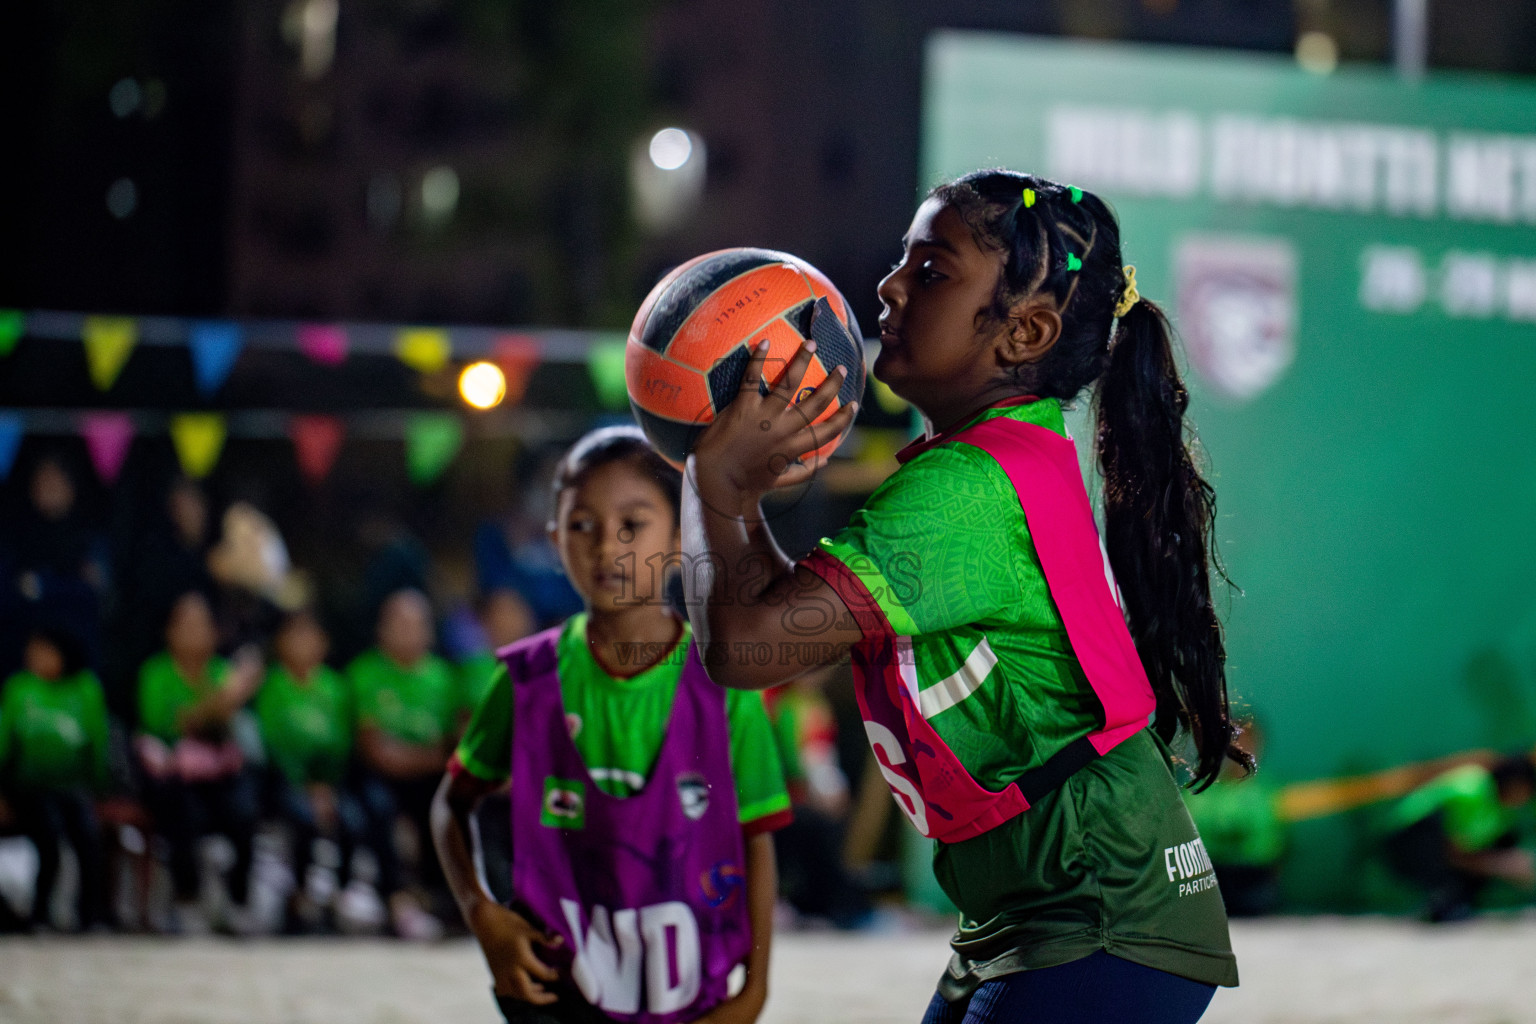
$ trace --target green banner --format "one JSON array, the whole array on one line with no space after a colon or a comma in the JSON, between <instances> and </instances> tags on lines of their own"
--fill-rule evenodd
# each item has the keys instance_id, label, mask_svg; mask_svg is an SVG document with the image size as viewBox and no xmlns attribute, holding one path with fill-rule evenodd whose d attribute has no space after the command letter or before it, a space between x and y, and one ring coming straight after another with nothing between
<instances>
[{"instance_id":1,"label":"green banner","mask_svg":"<svg viewBox=\"0 0 1536 1024\"><path fill-rule=\"evenodd\" d=\"M1192 368L1193 413L1218 491L1220 547L1243 596L1232 596L1227 616L1231 687L1265 722L1265 771L1282 782L1357 772L1479 746L1530 748L1536 733L1531 710L1536 667L1536 529L1536 82L1456 74L1405 85L1383 70L1347 68L1319 77L1283 57L945 32L929 40L922 169L925 184L991 165L1032 171L1099 192L1119 211L1126 261L1136 264L1141 291L1173 313ZM1313 842L1297 841L1288 886L1299 904L1375 906L1373 868L1358 867L1369 814L1321 825Z\"/></svg>"}]
</instances>

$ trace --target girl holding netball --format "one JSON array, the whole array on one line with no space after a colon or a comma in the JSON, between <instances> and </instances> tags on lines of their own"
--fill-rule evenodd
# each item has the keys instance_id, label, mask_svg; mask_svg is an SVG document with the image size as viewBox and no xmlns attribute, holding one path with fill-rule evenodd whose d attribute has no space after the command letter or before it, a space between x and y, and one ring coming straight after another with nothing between
<instances>
[{"instance_id":1,"label":"girl holding netball","mask_svg":"<svg viewBox=\"0 0 1536 1024\"><path fill-rule=\"evenodd\" d=\"M677 562L680 475L651 448L636 427L597 430L576 443L556 472L552 540L587 609L561 625L500 649L501 665L467 728L433 804L433 834L452 890L489 963L498 1003L508 1020L522 1024L619 1020L659 1024L676 1021L748 1024L764 1006L776 878L771 831L788 822L790 804L760 694L721 690L704 673L686 624L665 600L665 568ZM470 855L468 820L476 801L511 781L512 907L501 906L482 886ZM728 998L728 976L744 963L745 988Z\"/></svg>"},{"instance_id":2,"label":"girl holding netball","mask_svg":"<svg viewBox=\"0 0 1536 1024\"><path fill-rule=\"evenodd\" d=\"M936 840L935 875L961 912L951 960L924 1021L1187 1022L1199 1019L1217 986L1238 982L1220 892L1179 794L1168 746L1181 728L1194 745L1194 776L1205 785L1236 750L1227 707L1222 631L1211 604L1209 574L1214 497L1184 442L1186 400L1163 313L1136 293L1132 268L1122 268L1117 220L1097 196L1032 176L986 170L938 187L918 209L897 264L880 285L882 348L873 372L926 416L931 430L897 456L901 464L843 530L796 564L779 552L758 508L765 492L805 481L818 465L797 460L849 426L852 406L810 426L832 403L841 373L795 404L812 341L778 374L765 374L765 351L758 350L736 399L698 439L684 490L684 554L710 572L688 576L692 622L713 678L732 687L764 687L851 653L865 726L882 774L917 829ZM1102 548L1060 406L1092 386L1097 410L1096 454L1104 476L1105 534ZM767 666L732 656L746 640L801 654Z\"/></svg>"}]
</instances>

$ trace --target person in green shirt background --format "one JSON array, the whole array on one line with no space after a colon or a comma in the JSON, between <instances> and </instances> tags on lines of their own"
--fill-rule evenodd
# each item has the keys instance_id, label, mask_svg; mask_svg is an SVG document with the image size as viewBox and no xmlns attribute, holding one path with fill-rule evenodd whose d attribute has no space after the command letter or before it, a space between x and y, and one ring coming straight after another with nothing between
<instances>
[{"instance_id":1,"label":"person in green shirt background","mask_svg":"<svg viewBox=\"0 0 1536 1024\"><path fill-rule=\"evenodd\" d=\"M1460 921L1474 914L1474 900L1488 881L1497 879L1526 888L1536 887L1536 859L1529 850L1518 848L1518 812L1536 797L1536 767L1527 756L1511 756L1488 766L1468 763L1445 771L1398 801L1389 811L1385 850L1389 864L1402 877L1427 891L1425 917L1432 922Z\"/></svg>"},{"instance_id":2,"label":"person in green shirt background","mask_svg":"<svg viewBox=\"0 0 1536 1024\"><path fill-rule=\"evenodd\" d=\"M370 842L379 860L379 891L389 904L392 926L401 937L426 940L441 936L442 923L407 890L401 855L394 842L396 820L403 817L416 833L416 879L431 898L445 897L446 888L428 830L432 797L458 734L462 709L460 683L450 664L433 653L434 627L432 608L425 594L410 588L387 596L379 611L375 647L354 658L346 670L355 700L355 740L361 774L361 793L369 822Z\"/></svg>"},{"instance_id":3,"label":"person in green shirt background","mask_svg":"<svg viewBox=\"0 0 1536 1024\"><path fill-rule=\"evenodd\" d=\"M484 594L478 604L476 617L483 637L483 647L463 659L458 666L463 708L466 715L480 705L500 666L495 651L531 634L537 629L537 621L530 605L517 590L501 586Z\"/></svg>"},{"instance_id":4,"label":"person in green shirt background","mask_svg":"<svg viewBox=\"0 0 1536 1024\"><path fill-rule=\"evenodd\" d=\"M174 602L165 629L166 649L146 660L139 671L139 733L134 742L145 777L145 795L158 832L168 841L176 907L175 928L192 928L201 917L198 902L200 883L196 850L203 835L216 833L226 835L235 847L235 861L224 878L231 901L243 908L248 895L254 836L260 813L258 786L233 735L233 721L261 684L263 669L259 654L252 648L244 648L228 661L217 655L217 634L209 601L200 591L187 591Z\"/></svg>"},{"instance_id":5,"label":"person in green shirt background","mask_svg":"<svg viewBox=\"0 0 1536 1024\"><path fill-rule=\"evenodd\" d=\"M465 717L481 704L502 668L496 651L535 632L538 624L533 608L518 590L505 586L492 589L483 595L477 606L477 616L485 647L461 661L459 668ZM479 840L479 852L484 873L493 894L503 901L510 899L511 845L511 810L509 793L504 789L484 797L474 812Z\"/></svg>"},{"instance_id":6,"label":"person in green shirt background","mask_svg":"<svg viewBox=\"0 0 1536 1024\"><path fill-rule=\"evenodd\" d=\"M1287 845L1286 827L1278 812L1278 792L1264 775L1246 776L1239 765L1227 761L1218 779L1204 791L1183 790L1185 802L1215 871L1228 917L1260 916L1274 912L1280 901L1279 867ZM1240 723L1247 748L1256 758L1262 753L1262 735L1257 724L1251 720Z\"/></svg>"},{"instance_id":7,"label":"person in green shirt background","mask_svg":"<svg viewBox=\"0 0 1536 1024\"><path fill-rule=\"evenodd\" d=\"M62 839L74 849L80 868L75 925L82 931L107 921L101 833L94 800L107 785L108 715L101 682L86 665L81 643L65 629L44 625L33 630L25 646L24 669L8 677L0 694L0 789L11 806L16 828L35 845L39 861L29 925L34 928L51 924L49 909L59 874Z\"/></svg>"},{"instance_id":8,"label":"person in green shirt background","mask_svg":"<svg viewBox=\"0 0 1536 1024\"><path fill-rule=\"evenodd\" d=\"M274 663L269 667L255 706L270 767L271 803L291 830L290 863L295 883L288 904L285 931L310 931L325 924L332 896L349 886L354 848L367 826L361 805L346 785L352 748L353 717L351 693L343 676L325 663L330 639L313 610L306 608L288 613L279 623L273 642ZM309 898L307 882L315 841L322 836L335 843L339 851L335 893L321 893L319 904Z\"/></svg>"}]
</instances>

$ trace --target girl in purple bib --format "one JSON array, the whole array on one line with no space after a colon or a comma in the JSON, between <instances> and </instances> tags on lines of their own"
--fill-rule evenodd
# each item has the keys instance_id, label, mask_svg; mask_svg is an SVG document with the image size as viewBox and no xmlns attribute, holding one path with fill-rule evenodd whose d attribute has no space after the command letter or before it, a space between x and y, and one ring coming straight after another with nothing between
<instances>
[{"instance_id":1,"label":"girl in purple bib","mask_svg":"<svg viewBox=\"0 0 1536 1024\"><path fill-rule=\"evenodd\" d=\"M935 844L934 874L960 911L950 962L925 1017L926 1024L1026 1021L1188 1024L1201 1016L1216 987L1238 982L1214 871L1180 797L1168 745L1183 745L1199 785L1213 781L1226 758L1251 760L1231 742L1221 626L1212 607L1210 582L1214 496L1185 443L1187 396L1175 365L1169 326L1122 263L1119 224L1103 200L1079 188L1002 170L977 172L937 188L916 212L897 264L881 283L881 350L873 373L925 416L929 435L898 454L899 467L840 531L796 563L776 548L758 503L770 489L804 484L818 466L798 460L850 425L851 404L813 427L841 387L842 373L800 397L813 340L784 367L767 367L765 345L750 360L739 395L698 438L688 464L683 516L684 554L712 572L688 574L690 612L714 679L732 687L766 687L851 656L859 705L876 763L903 814ZM1095 453L1103 473L1104 537L1101 541L1060 404L1091 391L1097 414ZM780 652L769 666L732 657L750 644Z\"/></svg>"},{"instance_id":2,"label":"girl in purple bib","mask_svg":"<svg viewBox=\"0 0 1536 1024\"><path fill-rule=\"evenodd\" d=\"M433 833L450 885L491 969L498 1006L514 1024L546 1024L613 1020L651 1024L704 1020L720 1024L755 1021L765 1000L775 874L770 831L787 822L788 800L760 696L724 691L706 676L686 625L665 600L665 580L678 555L679 477L631 427L589 433L563 460L554 483L557 508L550 535L587 610L563 624L498 650L500 667L461 741L433 805ZM501 906L483 888L470 853L468 821L479 798L510 784L512 906ZM733 995L728 979L744 966L745 985Z\"/></svg>"}]
</instances>

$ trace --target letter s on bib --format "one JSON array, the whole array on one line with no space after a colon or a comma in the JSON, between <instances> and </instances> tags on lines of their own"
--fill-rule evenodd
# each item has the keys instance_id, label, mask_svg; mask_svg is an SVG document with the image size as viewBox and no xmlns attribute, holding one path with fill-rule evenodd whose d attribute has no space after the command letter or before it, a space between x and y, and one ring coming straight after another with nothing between
<instances>
[{"instance_id":1,"label":"letter s on bib","mask_svg":"<svg viewBox=\"0 0 1536 1024\"><path fill-rule=\"evenodd\" d=\"M896 735L883 725L865 719L864 726L869 740L876 753L877 766L896 797L898 803L920 833L926 837L930 836L925 803L921 794L909 779L894 770L893 766L906 763L906 756ZM883 752L889 766L879 756Z\"/></svg>"}]
</instances>

